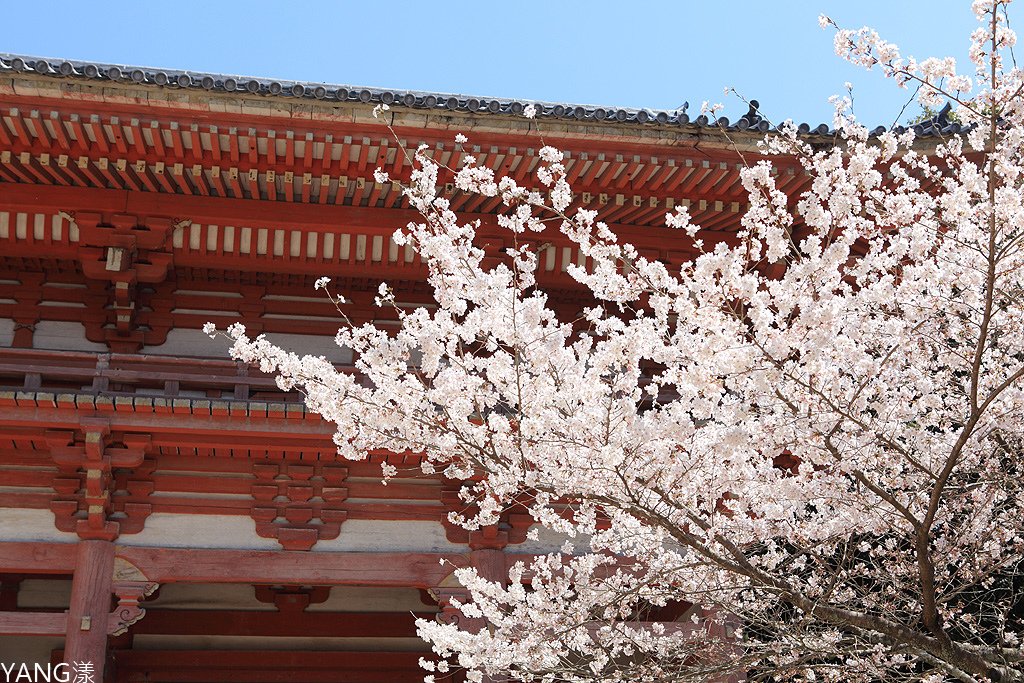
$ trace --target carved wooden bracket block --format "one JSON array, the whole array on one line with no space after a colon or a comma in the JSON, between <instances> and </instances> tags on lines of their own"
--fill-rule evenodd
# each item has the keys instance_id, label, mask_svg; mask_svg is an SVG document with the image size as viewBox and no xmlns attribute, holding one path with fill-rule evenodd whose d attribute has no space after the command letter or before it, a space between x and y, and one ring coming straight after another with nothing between
<instances>
[{"instance_id":1,"label":"carved wooden bracket block","mask_svg":"<svg viewBox=\"0 0 1024 683\"><path fill-rule=\"evenodd\" d=\"M458 586L431 588L429 594L434 598L440 608L435 618L439 623L457 625L462 630L473 632L478 632L486 627L486 620L482 618L468 618L452 603L453 599L462 605L472 601L468 589Z\"/></svg>"},{"instance_id":2,"label":"carved wooden bracket block","mask_svg":"<svg viewBox=\"0 0 1024 683\"><path fill-rule=\"evenodd\" d=\"M140 298L140 284L159 284L167 279L173 265L171 242L174 227L182 221L165 217L141 217L124 214L105 214L77 211L75 218L80 234L79 256L83 273L87 278L106 284L104 308L113 313L98 328L86 326L91 340L106 341L115 352L136 352L145 343L161 343L166 334L164 329L154 330L152 324L140 325L139 313L149 302L149 288L144 302Z\"/></svg>"},{"instance_id":3,"label":"carved wooden bracket block","mask_svg":"<svg viewBox=\"0 0 1024 683\"><path fill-rule=\"evenodd\" d=\"M472 550L491 549L502 549L509 545L525 542L528 531L533 522L532 517L524 510L520 512L507 511L503 512L497 524L470 531L450 521L448 514L454 512L467 516L475 515L476 507L465 503L459 496L461 484L454 482L448 482L442 486L441 495L445 513L441 521L445 528L447 538L450 542L467 544Z\"/></svg>"},{"instance_id":4,"label":"carved wooden bracket block","mask_svg":"<svg viewBox=\"0 0 1024 683\"><path fill-rule=\"evenodd\" d=\"M257 585L254 588L256 599L264 603L274 604L280 612L300 612L305 610L309 605L322 603L326 601L330 594L331 586L279 586Z\"/></svg>"},{"instance_id":5,"label":"carved wooden bracket block","mask_svg":"<svg viewBox=\"0 0 1024 683\"><path fill-rule=\"evenodd\" d=\"M42 298L44 277L41 273L18 273L19 285L17 289L16 302L11 315L15 322L13 338L10 345L15 348L26 348L31 347L36 323L40 320L40 310L39 303Z\"/></svg>"},{"instance_id":6,"label":"carved wooden bracket block","mask_svg":"<svg viewBox=\"0 0 1024 683\"><path fill-rule=\"evenodd\" d=\"M143 598L153 593L159 585L151 582L118 582L113 585L113 590L117 597L118 603L108 618L108 635L114 636L124 634L131 625L141 620L147 611L139 605Z\"/></svg>"},{"instance_id":7,"label":"carved wooden bracket block","mask_svg":"<svg viewBox=\"0 0 1024 683\"><path fill-rule=\"evenodd\" d=\"M80 432L51 430L46 432L46 440L58 471L53 481L54 495L50 507L55 516L55 525L59 530L77 533L81 538L111 540L122 534L139 533L152 509L148 501L154 487L151 475L155 467L155 460L145 458L150 447L148 435L111 433L108 424L102 421L83 419Z\"/></svg>"},{"instance_id":8,"label":"carved wooden bracket block","mask_svg":"<svg viewBox=\"0 0 1024 683\"><path fill-rule=\"evenodd\" d=\"M142 619L146 612L139 604L146 597L150 595L158 588L159 584L148 580L138 568L123 558L117 557L115 563L112 590L117 599L117 605L109 616L107 628L108 635L115 636L125 633L131 625Z\"/></svg>"},{"instance_id":9,"label":"carved wooden bracket block","mask_svg":"<svg viewBox=\"0 0 1024 683\"><path fill-rule=\"evenodd\" d=\"M159 282L166 278L168 270L173 261L173 254L170 248L170 239L175 225L181 221L167 217L155 217L145 218L124 214L105 215L91 212L76 212L75 219L79 229L83 271L87 277L109 280L113 282Z\"/></svg>"},{"instance_id":10,"label":"carved wooden bracket block","mask_svg":"<svg viewBox=\"0 0 1024 683\"><path fill-rule=\"evenodd\" d=\"M262 537L275 539L287 550L309 550L320 540L334 539L339 535L341 525L348 516L343 504L348 495L348 490L343 484L348 472L346 467L325 464L282 463L254 463L253 470L256 479L251 488L253 503L251 514L256 524L257 533Z\"/></svg>"}]
</instances>

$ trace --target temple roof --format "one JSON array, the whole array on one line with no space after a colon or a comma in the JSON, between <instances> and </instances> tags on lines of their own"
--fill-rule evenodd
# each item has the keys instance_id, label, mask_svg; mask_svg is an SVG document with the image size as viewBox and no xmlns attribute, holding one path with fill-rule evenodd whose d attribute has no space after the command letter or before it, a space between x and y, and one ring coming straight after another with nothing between
<instances>
[{"instance_id":1,"label":"temple roof","mask_svg":"<svg viewBox=\"0 0 1024 683\"><path fill-rule=\"evenodd\" d=\"M0 53L0 74L11 72L32 73L56 79L69 79L131 84L178 90L195 90L297 100L378 104L421 110L453 111L483 115L521 115L528 104L536 106L538 118L574 120L584 122L640 126L671 126L694 130L710 127L720 127L732 131L767 132L774 127L758 113L758 101L752 100L748 111L734 121L724 116L716 120L702 114L691 116L685 104L674 111L627 108L608 106L532 101L456 94L298 81L76 60L66 60L5 53ZM957 133L961 126L942 117L916 125L918 136L934 136ZM803 135L814 137L832 137L836 132L827 124L799 123L798 128ZM878 135L886 129L879 126L872 131Z\"/></svg>"}]
</instances>

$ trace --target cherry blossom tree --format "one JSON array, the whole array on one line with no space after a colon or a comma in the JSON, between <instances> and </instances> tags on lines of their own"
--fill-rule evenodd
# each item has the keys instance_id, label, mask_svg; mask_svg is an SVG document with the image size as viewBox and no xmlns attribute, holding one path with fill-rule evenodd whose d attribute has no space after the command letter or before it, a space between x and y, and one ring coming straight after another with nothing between
<instances>
[{"instance_id":1,"label":"cherry blossom tree","mask_svg":"<svg viewBox=\"0 0 1024 683\"><path fill-rule=\"evenodd\" d=\"M336 425L339 454L356 460L375 449L424 454L423 471L461 481L467 528L491 525L510 507L528 510L540 527L565 539L563 548L496 578L462 567L455 573L473 597L459 609L485 629L421 621L419 632L435 649L428 679L461 667L474 682L486 677L529 681L906 680L1024 680L1024 492L1024 306L1024 74L1013 64L1005 0L975 1L980 26L971 36L974 77L960 76L952 60L914 61L871 31L835 30L838 54L917 89L925 106L953 102L963 131L923 142L910 130L870 131L849 115L849 99L836 99L836 144L812 147L788 124L761 144L769 160L750 164L741 175L751 200L735 244L706 244L683 208L667 216L668 224L693 237L700 253L678 272L622 243L592 210L575 210L560 151L546 146L536 175L547 191L537 193L468 160L454 175L459 190L502 199L501 225L517 243L496 266L474 242L479 225L462 223L438 188L439 165L421 147L406 195L423 218L394 234L426 262L436 307L401 310L384 284L377 304L398 309L398 330L346 323L335 340L355 352L357 375L339 372L323 358L295 355L231 326L232 355L277 375L281 387L302 389L308 407ZM589 265L568 272L592 293L593 303L578 320L559 319L534 277L538 259L530 234L558 229L583 251ZM770 155L797 157L814 183L798 197L776 189ZM678 621L661 620L665 605L689 606ZM319 280L344 313L344 297Z\"/></svg>"}]
</instances>

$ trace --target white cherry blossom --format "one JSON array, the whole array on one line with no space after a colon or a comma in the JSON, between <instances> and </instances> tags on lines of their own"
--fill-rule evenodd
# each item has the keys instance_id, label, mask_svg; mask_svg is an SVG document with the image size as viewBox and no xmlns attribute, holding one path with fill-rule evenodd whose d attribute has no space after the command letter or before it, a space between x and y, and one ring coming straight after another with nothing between
<instances>
[{"instance_id":1,"label":"white cherry blossom","mask_svg":"<svg viewBox=\"0 0 1024 683\"><path fill-rule=\"evenodd\" d=\"M453 171L459 190L501 199L500 226L513 238L534 230L573 244L589 262L568 270L593 299L576 318L561 319L535 280L539 251L520 241L496 264L476 242L478 224L461 222L439 189L439 166L420 149L405 195L422 218L396 231L395 241L418 251L437 307L400 310L398 331L346 324L335 341L354 352L357 374L338 371L324 358L291 354L232 325L232 356L276 375L282 388L301 387L308 407L335 424L339 455L358 460L372 450L423 453L425 471L460 481L467 510L451 518L471 529L498 523L510 507L528 511L538 526L562 537L552 551L501 576L455 571L472 598L457 607L476 627L422 620L418 628L438 657L423 664L430 673L463 668L469 680L584 681L781 680L804 681L1023 680L1024 525L1024 115L1021 75L1007 52L1014 42L1001 0L974 2L982 26L971 39L977 91L949 59L910 60L870 29L836 31L836 48L846 59L922 89L924 102L954 101L964 133L919 141L912 130L871 135L837 99L838 145L812 146L787 124L762 143L764 155L796 158L813 183L798 197L779 189L770 161L754 163L741 173L750 200L734 246L697 240L698 254L680 269L668 267L620 241L594 211L573 211L561 151L541 149L534 192L471 162ZM665 221L699 239L705 235L679 207ZM381 286L378 305L398 307L389 288Z\"/></svg>"}]
</instances>

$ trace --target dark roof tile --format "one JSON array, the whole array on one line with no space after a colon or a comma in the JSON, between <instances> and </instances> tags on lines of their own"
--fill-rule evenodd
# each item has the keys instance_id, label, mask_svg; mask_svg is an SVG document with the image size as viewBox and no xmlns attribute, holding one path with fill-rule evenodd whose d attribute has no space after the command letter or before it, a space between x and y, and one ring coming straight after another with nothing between
<instances>
[{"instance_id":1,"label":"dark roof tile","mask_svg":"<svg viewBox=\"0 0 1024 683\"><path fill-rule=\"evenodd\" d=\"M69 60L58 60L0 52L0 71L32 72L48 77L123 82L169 88L189 89L198 88L213 92L235 93L240 91L274 97L387 104L419 109L444 109L490 115L521 115L528 101L413 91L401 91L333 84L278 80L219 74ZM771 125L758 114L756 101L752 101L750 109L746 115L734 122L723 116L713 123L703 113L692 120L683 107L674 111L600 107L574 104L535 102L538 118L572 118L576 120L638 125L677 125L698 129L718 125L731 131L768 132ZM948 124L942 115L915 126L915 131L922 137L960 132L959 124ZM802 122L797 128L803 136L830 137L836 133L825 123L817 127ZM876 135L886 130L880 126L872 132Z\"/></svg>"}]
</instances>

